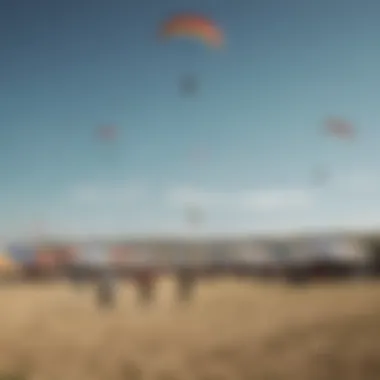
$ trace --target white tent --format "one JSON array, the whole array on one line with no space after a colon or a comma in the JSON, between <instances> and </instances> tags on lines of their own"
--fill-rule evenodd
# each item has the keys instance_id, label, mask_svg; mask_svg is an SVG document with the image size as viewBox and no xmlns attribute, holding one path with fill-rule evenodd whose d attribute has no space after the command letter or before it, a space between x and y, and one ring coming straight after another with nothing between
<instances>
[{"instance_id":1,"label":"white tent","mask_svg":"<svg viewBox=\"0 0 380 380\"><path fill-rule=\"evenodd\" d=\"M252 243L248 243L241 246L235 257L240 263L244 263L248 265L273 265L277 264L277 260L273 254L270 244L266 243L261 243L256 242Z\"/></svg>"},{"instance_id":2,"label":"white tent","mask_svg":"<svg viewBox=\"0 0 380 380\"><path fill-rule=\"evenodd\" d=\"M332 238L321 238L310 242L308 252L309 257L314 260L322 259L324 260L344 263L359 264L364 264L369 261L368 253L364 246L358 241L354 239L342 237L334 237Z\"/></svg>"},{"instance_id":3,"label":"white tent","mask_svg":"<svg viewBox=\"0 0 380 380\"><path fill-rule=\"evenodd\" d=\"M101 267L109 265L111 261L109 253L109 248L107 245L98 243L85 243L76 247L76 251L77 253L75 263L81 265L95 267Z\"/></svg>"}]
</instances>

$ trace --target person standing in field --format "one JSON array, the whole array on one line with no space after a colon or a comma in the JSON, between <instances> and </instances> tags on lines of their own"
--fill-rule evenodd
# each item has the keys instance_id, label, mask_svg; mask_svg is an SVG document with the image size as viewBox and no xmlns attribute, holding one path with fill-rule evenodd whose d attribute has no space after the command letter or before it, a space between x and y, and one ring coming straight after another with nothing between
<instances>
[{"instance_id":1,"label":"person standing in field","mask_svg":"<svg viewBox=\"0 0 380 380\"><path fill-rule=\"evenodd\" d=\"M152 303L154 299L155 295L157 278L156 279L156 274L153 269L149 267L150 268L139 268L135 274L135 282L138 294L138 298L140 305L145 306Z\"/></svg>"},{"instance_id":2,"label":"person standing in field","mask_svg":"<svg viewBox=\"0 0 380 380\"><path fill-rule=\"evenodd\" d=\"M179 302L189 302L193 297L194 292L196 284L196 277L193 269L188 267L183 267L185 268L180 268L177 272L177 298Z\"/></svg>"},{"instance_id":3,"label":"person standing in field","mask_svg":"<svg viewBox=\"0 0 380 380\"><path fill-rule=\"evenodd\" d=\"M98 280L97 287L97 293L98 303L99 307L104 308L113 308L116 303L116 294L114 280L114 275L109 270L105 270L101 275Z\"/></svg>"},{"instance_id":4,"label":"person standing in field","mask_svg":"<svg viewBox=\"0 0 380 380\"><path fill-rule=\"evenodd\" d=\"M76 290L80 290L83 286L84 279L83 278L83 272L82 268L79 267L74 265L68 265L66 269L69 280L73 286Z\"/></svg>"}]
</instances>

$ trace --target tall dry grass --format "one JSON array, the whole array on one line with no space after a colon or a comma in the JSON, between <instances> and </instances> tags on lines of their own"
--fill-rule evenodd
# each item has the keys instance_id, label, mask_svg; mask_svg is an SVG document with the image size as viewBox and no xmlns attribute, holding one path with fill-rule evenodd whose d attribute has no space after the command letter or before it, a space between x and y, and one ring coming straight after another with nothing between
<instances>
[{"instance_id":1,"label":"tall dry grass","mask_svg":"<svg viewBox=\"0 0 380 380\"><path fill-rule=\"evenodd\" d=\"M89 286L77 293L69 284L26 286L22 285L4 286L0 289L0 371L4 374L20 374L28 379L53 380L181 380L254 380L298 379L313 380L380 380L380 284L352 282L344 284L309 286L297 289L278 284L268 284L253 282L224 281L201 285L197 296L192 305L179 307L173 301L171 280L163 280L160 286L157 302L146 310L135 306L133 286L121 285L118 306L111 311L99 311L96 306L93 290Z\"/></svg>"}]
</instances>

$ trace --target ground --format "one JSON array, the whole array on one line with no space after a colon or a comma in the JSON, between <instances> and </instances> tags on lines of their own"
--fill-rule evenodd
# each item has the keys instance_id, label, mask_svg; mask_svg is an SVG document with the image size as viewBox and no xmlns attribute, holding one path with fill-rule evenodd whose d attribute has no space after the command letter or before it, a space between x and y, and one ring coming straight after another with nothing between
<instances>
[{"instance_id":1,"label":"ground","mask_svg":"<svg viewBox=\"0 0 380 380\"><path fill-rule=\"evenodd\" d=\"M161 282L157 303L144 311L135 304L132 285L124 284L120 286L118 306L112 311L99 311L95 306L93 289L89 286L78 292L68 284L42 285L3 285L0 289L0 370L4 379L11 374L27 380L146 380L302 380L380 380L380 283L352 281L347 283L316 285L294 288L282 284L227 280L200 285L197 299L191 305L179 307L174 301L171 281L166 279Z\"/></svg>"}]
</instances>

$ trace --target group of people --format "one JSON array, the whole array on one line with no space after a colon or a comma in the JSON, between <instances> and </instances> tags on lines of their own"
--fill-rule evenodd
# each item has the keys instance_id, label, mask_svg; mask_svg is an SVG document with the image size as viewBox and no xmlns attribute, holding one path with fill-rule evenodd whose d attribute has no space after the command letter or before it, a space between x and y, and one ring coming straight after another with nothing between
<instances>
[{"instance_id":1,"label":"group of people","mask_svg":"<svg viewBox=\"0 0 380 380\"><path fill-rule=\"evenodd\" d=\"M136 272L133 276L133 282L137 291L138 297L138 301L141 306L147 306L153 302L156 294L156 288L158 277L156 273L152 270L144 269ZM109 308L114 306L116 302L116 295L115 278L114 274L109 271L104 271L97 282L97 297L99 306L103 308ZM193 295L196 283L196 277L193 271L188 268L182 268L176 272L177 298L179 302L183 302L190 301Z\"/></svg>"}]
</instances>

